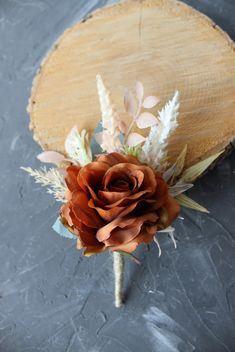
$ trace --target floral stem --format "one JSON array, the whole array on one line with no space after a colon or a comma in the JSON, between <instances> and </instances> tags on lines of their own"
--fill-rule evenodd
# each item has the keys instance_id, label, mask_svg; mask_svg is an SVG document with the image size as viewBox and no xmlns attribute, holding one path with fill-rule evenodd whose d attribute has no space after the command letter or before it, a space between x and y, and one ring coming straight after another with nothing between
<instances>
[{"instance_id":1,"label":"floral stem","mask_svg":"<svg viewBox=\"0 0 235 352\"><path fill-rule=\"evenodd\" d=\"M139 116L141 110L142 104L142 100L141 103L140 101L135 115L131 123L130 124L127 132L124 139L124 143L123 144L125 145L127 141L129 135L136 121L138 116Z\"/></svg>"},{"instance_id":2,"label":"floral stem","mask_svg":"<svg viewBox=\"0 0 235 352\"><path fill-rule=\"evenodd\" d=\"M115 307L120 308L123 303L123 291L124 271L124 260L123 255L117 252L113 252L113 265L115 281Z\"/></svg>"}]
</instances>

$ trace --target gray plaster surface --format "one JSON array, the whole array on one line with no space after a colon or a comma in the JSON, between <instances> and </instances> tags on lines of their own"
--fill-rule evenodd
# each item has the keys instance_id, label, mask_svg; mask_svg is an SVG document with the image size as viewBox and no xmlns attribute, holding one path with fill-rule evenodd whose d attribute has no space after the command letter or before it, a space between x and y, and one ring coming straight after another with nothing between
<instances>
[{"instance_id":1,"label":"gray plaster surface","mask_svg":"<svg viewBox=\"0 0 235 352\"><path fill-rule=\"evenodd\" d=\"M7 352L88 352L192 352L230 352L235 351L235 199L235 154L230 156L199 181L190 193L197 200L211 210L210 215L205 215L189 211L183 211L184 220L178 220L176 226L177 231L178 249L174 249L169 239L163 234L160 239L163 253L159 259L156 246L152 243L149 252L144 247L139 249L137 255L143 261L140 267L131 262L126 263L126 306L118 311L113 305L113 285L112 260L108 254L85 258L76 249L73 241L60 238L50 228L55 219L59 205L18 168L22 165L38 167L35 156L40 150L33 140L28 127L29 120L25 111L32 81L41 60L53 43L64 30L96 8L104 6L109 1L63 0L0 0L0 158L1 163L0 186L0 352ZM187 0L186 2L208 15L235 39L235 0Z\"/></svg>"}]
</instances>

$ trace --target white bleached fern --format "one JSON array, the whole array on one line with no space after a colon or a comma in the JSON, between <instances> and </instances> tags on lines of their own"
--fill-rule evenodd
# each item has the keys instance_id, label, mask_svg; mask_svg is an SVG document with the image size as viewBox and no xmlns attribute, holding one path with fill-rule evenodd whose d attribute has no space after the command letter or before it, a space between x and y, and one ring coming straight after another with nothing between
<instances>
[{"instance_id":1,"label":"white bleached fern","mask_svg":"<svg viewBox=\"0 0 235 352\"><path fill-rule=\"evenodd\" d=\"M97 134L97 140L103 150L108 152L119 151L121 146L119 138L120 133L119 126L119 117L111 101L110 93L105 86L103 81L100 75L97 75L96 78L97 88L99 99L102 118L102 126L104 130L103 132Z\"/></svg>"},{"instance_id":2,"label":"white bleached fern","mask_svg":"<svg viewBox=\"0 0 235 352\"><path fill-rule=\"evenodd\" d=\"M146 162L154 168L161 168L161 162L165 159L167 155L167 151L168 139L172 132L177 128L178 124L177 119L179 107L179 93L177 90L172 100L169 101L165 106L159 113L159 124L152 127L151 128L149 135L144 143L140 157L142 161Z\"/></svg>"},{"instance_id":3,"label":"white bleached fern","mask_svg":"<svg viewBox=\"0 0 235 352\"><path fill-rule=\"evenodd\" d=\"M38 170L37 169L33 169L30 167L22 167L20 168L27 172L30 176L34 178L35 182L35 183L39 183L44 187L48 187L47 190L48 193L53 195L56 200L61 202L65 202L65 197L66 187L65 183L64 178L57 168L51 168L47 171L45 167Z\"/></svg>"}]
</instances>

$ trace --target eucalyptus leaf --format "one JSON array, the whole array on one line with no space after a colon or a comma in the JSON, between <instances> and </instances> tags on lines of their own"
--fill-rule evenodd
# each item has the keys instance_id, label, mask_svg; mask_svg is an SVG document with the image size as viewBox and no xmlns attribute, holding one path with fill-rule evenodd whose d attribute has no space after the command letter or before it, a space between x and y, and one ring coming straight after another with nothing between
<instances>
[{"instance_id":1,"label":"eucalyptus leaf","mask_svg":"<svg viewBox=\"0 0 235 352\"><path fill-rule=\"evenodd\" d=\"M55 232L61 236L65 238L72 239L77 239L77 237L72 234L62 223L60 219L60 217L59 216L52 227Z\"/></svg>"},{"instance_id":2,"label":"eucalyptus leaf","mask_svg":"<svg viewBox=\"0 0 235 352\"><path fill-rule=\"evenodd\" d=\"M206 159L186 169L183 173L181 179L188 183L195 181L215 160L225 151L222 151L218 153L213 155Z\"/></svg>"},{"instance_id":3,"label":"eucalyptus leaf","mask_svg":"<svg viewBox=\"0 0 235 352\"><path fill-rule=\"evenodd\" d=\"M183 206L184 207L196 210L201 212L208 213L210 212L205 208L187 196L183 194L179 194L181 195L176 196L176 198L175 198L179 205Z\"/></svg>"}]
</instances>

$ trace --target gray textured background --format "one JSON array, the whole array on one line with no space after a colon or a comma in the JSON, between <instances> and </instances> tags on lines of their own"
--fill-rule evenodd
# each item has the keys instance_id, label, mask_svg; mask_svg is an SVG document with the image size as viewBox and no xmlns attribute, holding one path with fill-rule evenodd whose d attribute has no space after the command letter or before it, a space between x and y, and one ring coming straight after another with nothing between
<instances>
[{"instance_id":1,"label":"gray textured background","mask_svg":"<svg viewBox=\"0 0 235 352\"><path fill-rule=\"evenodd\" d=\"M132 263L127 263L126 280L126 294L127 302L125 308L118 310L113 307L112 261L108 254L86 259L76 250L73 242L57 237L51 228L59 206L18 168L22 165L39 166L34 157L40 149L33 141L28 126L28 118L25 111L32 81L41 60L53 43L64 30L96 8L110 2L106 1L66 0L0 0L0 158L1 162L0 185L1 189L0 204L0 352L32 352L36 351L77 352L138 352L175 352L180 351L216 352L235 351L235 236L233 231L235 223L234 201L235 155L233 154L197 183L191 194L212 211L208 216L190 211L184 211L185 220L177 221L178 250L174 250L168 238L164 234L160 239L163 251L162 257L158 260L157 247L152 244L149 254L145 248L139 249L138 254L143 263L140 267ZM213 19L235 39L235 0L187 0L186 2L207 14Z\"/></svg>"}]
</instances>

